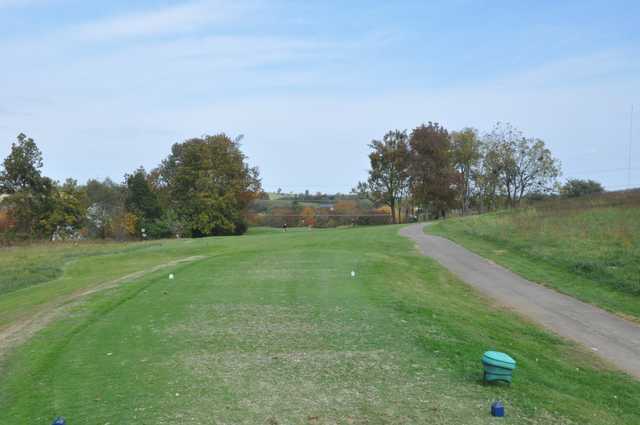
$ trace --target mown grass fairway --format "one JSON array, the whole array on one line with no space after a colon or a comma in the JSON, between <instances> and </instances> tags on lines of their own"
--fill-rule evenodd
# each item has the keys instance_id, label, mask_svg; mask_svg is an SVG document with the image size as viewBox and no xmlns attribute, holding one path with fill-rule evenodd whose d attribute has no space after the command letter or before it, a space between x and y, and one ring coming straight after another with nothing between
<instances>
[{"instance_id":1,"label":"mown grass fairway","mask_svg":"<svg viewBox=\"0 0 640 425\"><path fill-rule=\"evenodd\" d=\"M572 296L640 322L640 203L628 203L630 205L591 207L579 204L575 207L565 209L562 203L543 209L531 208L442 221L426 228L428 232L446 237L481 255L518 273L528 279L552 287ZM640 198L636 194L632 200Z\"/></svg>"},{"instance_id":2,"label":"mown grass fairway","mask_svg":"<svg viewBox=\"0 0 640 425\"><path fill-rule=\"evenodd\" d=\"M20 306L24 303L32 315L55 304L61 314L29 340L15 348L0 367L0 423L48 424L55 415L65 415L70 424L387 424L494 424L488 413L491 400L505 400L508 424L640 424L640 383L608 368L584 350L551 335L488 302L433 262L418 255L409 241L399 236L397 226L369 228L281 232L261 230L249 236L163 242L128 246L111 245L81 257L74 257L54 280L16 286L0 296L0 303L12 313L2 315L1 331L24 319ZM505 350L519 362L513 386L484 386L481 382L480 356L487 349ZM67 295L127 274L188 257L191 261L157 270L81 298L65 299ZM4 257L21 258L25 265L41 261L30 247L1 252ZM30 294L49 297L48 303L29 303ZM82 246L66 252L82 252Z\"/></svg>"}]
</instances>

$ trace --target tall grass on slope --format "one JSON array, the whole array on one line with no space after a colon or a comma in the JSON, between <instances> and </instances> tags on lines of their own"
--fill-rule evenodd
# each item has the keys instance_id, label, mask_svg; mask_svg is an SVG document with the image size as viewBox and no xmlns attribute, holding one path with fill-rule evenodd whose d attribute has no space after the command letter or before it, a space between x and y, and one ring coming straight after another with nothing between
<instances>
[{"instance_id":1,"label":"tall grass on slope","mask_svg":"<svg viewBox=\"0 0 640 425\"><path fill-rule=\"evenodd\" d=\"M133 243L119 243L100 241L89 241L80 243L68 242L46 242L32 245L4 248L0 248L0 295L43 283L53 280L61 276L66 265L83 257L108 255L133 252L151 247L154 243L139 244Z\"/></svg>"},{"instance_id":2,"label":"tall grass on slope","mask_svg":"<svg viewBox=\"0 0 640 425\"><path fill-rule=\"evenodd\" d=\"M513 255L532 261L540 269L551 267L566 273L558 275L557 280L566 280L567 274L582 278L583 285L593 285L634 300L640 306L640 192L627 192L598 197L573 200L559 200L539 204L526 208L442 222L433 228L433 232L450 238L524 275ZM578 286L572 295L581 295L588 288ZM562 282L552 280L543 282L553 286L561 286ZM640 308L634 313L621 308L622 312L640 315ZM598 300L586 300L597 304Z\"/></svg>"}]
</instances>

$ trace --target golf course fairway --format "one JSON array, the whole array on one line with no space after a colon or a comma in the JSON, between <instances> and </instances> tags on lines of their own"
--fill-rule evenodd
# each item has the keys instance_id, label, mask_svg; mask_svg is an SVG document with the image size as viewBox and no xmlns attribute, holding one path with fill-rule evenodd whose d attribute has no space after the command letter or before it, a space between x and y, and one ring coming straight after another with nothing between
<instances>
[{"instance_id":1,"label":"golf course fairway","mask_svg":"<svg viewBox=\"0 0 640 425\"><path fill-rule=\"evenodd\" d=\"M65 416L69 425L169 424L495 424L489 413L491 402L501 399L506 409L505 424L640 424L640 383L597 359L586 349L558 338L487 300L430 259L420 256L411 242L398 234L399 225L326 230L292 230L251 229L247 236L107 245L96 248L68 247L62 254L51 248L25 247L4 250L2 266L19 261L23 269L51 261L51 279L35 279L23 284L14 278L10 289L0 291L0 331L22 328L29 337L6 338L0 365L0 424L49 424L57 416ZM481 357L486 350L504 351L518 361L512 385L483 385Z\"/></svg>"}]
</instances>

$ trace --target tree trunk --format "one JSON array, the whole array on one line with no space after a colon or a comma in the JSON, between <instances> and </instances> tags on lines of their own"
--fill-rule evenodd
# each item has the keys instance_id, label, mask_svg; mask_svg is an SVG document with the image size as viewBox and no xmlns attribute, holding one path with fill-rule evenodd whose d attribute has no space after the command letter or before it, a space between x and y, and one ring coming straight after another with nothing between
<instances>
[{"instance_id":1,"label":"tree trunk","mask_svg":"<svg viewBox=\"0 0 640 425\"><path fill-rule=\"evenodd\" d=\"M391 210L392 220L392 224L397 224L396 220L396 216L395 203L393 200L389 205Z\"/></svg>"},{"instance_id":2,"label":"tree trunk","mask_svg":"<svg viewBox=\"0 0 640 425\"><path fill-rule=\"evenodd\" d=\"M465 168L463 180L463 189L462 210L462 215L465 216L467 215L468 206L469 190L469 183L470 177L468 174L467 168Z\"/></svg>"}]
</instances>

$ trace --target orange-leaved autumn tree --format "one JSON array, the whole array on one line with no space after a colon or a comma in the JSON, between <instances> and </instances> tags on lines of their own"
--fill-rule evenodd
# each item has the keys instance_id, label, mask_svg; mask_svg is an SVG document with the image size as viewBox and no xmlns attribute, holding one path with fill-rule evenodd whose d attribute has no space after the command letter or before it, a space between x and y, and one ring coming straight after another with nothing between
<instances>
[{"instance_id":1,"label":"orange-leaved autumn tree","mask_svg":"<svg viewBox=\"0 0 640 425\"><path fill-rule=\"evenodd\" d=\"M362 194L366 194L372 201L389 206L393 223L398 223L397 211L402 201L407 195L411 185L411 176L409 172L410 158L409 140L406 131L394 130L384 135L382 141L374 140L368 145L372 150L369 155L370 163L369 175L367 181L359 183L356 191Z\"/></svg>"},{"instance_id":2,"label":"orange-leaved autumn tree","mask_svg":"<svg viewBox=\"0 0 640 425\"><path fill-rule=\"evenodd\" d=\"M308 207L304 207L301 213L301 217L304 225L313 226L317 225L316 224L316 213L314 208L307 206Z\"/></svg>"},{"instance_id":3,"label":"orange-leaved autumn tree","mask_svg":"<svg viewBox=\"0 0 640 425\"><path fill-rule=\"evenodd\" d=\"M357 215L359 211L358 210L358 202L354 200L346 200L338 200L335 205L335 210L337 214L342 215Z\"/></svg>"},{"instance_id":4,"label":"orange-leaved autumn tree","mask_svg":"<svg viewBox=\"0 0 640 425\"><path fill-rule=\"evenodd\" d=\"M0 211L0 232L5 232L9 230L15 226L15 221L12 219L7 211Z\"/></svg>"}]
</instances>

